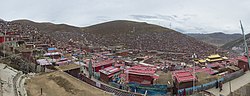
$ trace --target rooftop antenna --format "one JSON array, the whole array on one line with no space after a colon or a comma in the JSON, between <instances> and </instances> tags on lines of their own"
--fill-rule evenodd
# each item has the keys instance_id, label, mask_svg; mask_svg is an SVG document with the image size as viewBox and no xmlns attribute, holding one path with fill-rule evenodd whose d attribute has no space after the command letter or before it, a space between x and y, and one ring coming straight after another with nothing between
<instances>
[{"instance_id":1,"label":"rooftop antenna","mask_svg":"<svg viewBox=\"0 0 250 96\"><path fill-rule=\"evenodd\" d=\"M196 64L194 60L195 60L196 58L197 60L197 55L194 53L192 56L193 61L194 61L193 64L193 92L194 94L196 90L195 87L195 80L196 76L195 73L196 75L195 70L196 65L194 64Z\"/></svg>"},{"instance_id":2,"label":"rooftop antenna","mask_svg":"<svg viewBox=\"0 0 250 96\"><path fill-rule=\"evenodd\" d=\"M244 42L246 55L245 53L246 57L247 56L249 66L250 68L250 62L249 55L248 48L245 35L244 33L244 29L241 21L240 19L241 32L242 31Z\"/></svg>"}]
</instances>

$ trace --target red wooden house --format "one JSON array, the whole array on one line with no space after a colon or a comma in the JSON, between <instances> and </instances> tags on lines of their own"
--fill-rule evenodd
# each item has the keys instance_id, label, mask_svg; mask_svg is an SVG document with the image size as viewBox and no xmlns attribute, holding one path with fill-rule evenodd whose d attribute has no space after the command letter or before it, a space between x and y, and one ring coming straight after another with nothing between
<instances>
[{"instance_id":1,"label":"red wooden house","mask_svg":"<svg viewBox=\"0 0 250 96\"><path fill-rule=\"evenodd\" d=\"M245 56L240 56L242 57L238 57L237 61L238 59L238 65L237 65L239 68L244 70L245 71L249 70L249 66L247 57Z\"/></svg>"},{"instance_id":2,"label":"red wooden house","mask_svg":"<svg viewBox=\"0 0 250 96\"><path fill-rule=\"evenodd\" d=\"M109 83L107 82L112 81L112 77L116 76L114 75L119 76L119 74L121 71L121 69L120 68L116 68L116 67L111 66L106 68L105 68L101 70L100 71L100 77L101 81L106 82L104 83Z\"/></svg>"},{"instance_id":3,"label":"red wooden house","mask_svg":"<svg viewBox=\"0 0 250 96\"><path fill-rule=\"evenodd\" d=\"M115 62L113 59L109 59L105 60L97 62L94 60L92 60L92 67L95 72L99 72L99 70L112 66ZM85 66L88 70L88 64L87 64ZM88 63L89 61L90 60L86 60L84 61Z\"/></svg>"},{"instance_id":4,"label":"red wooden house","mask_svg":"<svg viewBox=\"0 0 250 96\"><path fill-rule=\"evenodd\" d=\"M156 68L154 67L148 66L138 65L127 69L125 73L128 74L128 82L133 82L141 84L148 85L153 84L153 81L158 78L160 77L155 74L156 72Z\"/></svg>"},{"instance_id":5,"label":"red wooden house","mask_svg":"<svg viewBox=\"0 0 250 96\"><path fill-rule=\"evenodd\" d=\"M5 36L0 36L0 43L1 43L5 42L4 37Z\"/></svg>"},{"instance_id":6,"label":"red wooden house","mask_svg":"<svg viewBox=\"0 0 250 96\"><path fill-rule=\"evenodd\" d=\"M192 87L193 85L193 81L197 82L195 81L197 81L196 75L195 77L192 73L191 75L191 72L183 70L179 70L181 71L173 71L172 74L176 88L180 89L185 88Z\"/></svg>"}]
</instances>

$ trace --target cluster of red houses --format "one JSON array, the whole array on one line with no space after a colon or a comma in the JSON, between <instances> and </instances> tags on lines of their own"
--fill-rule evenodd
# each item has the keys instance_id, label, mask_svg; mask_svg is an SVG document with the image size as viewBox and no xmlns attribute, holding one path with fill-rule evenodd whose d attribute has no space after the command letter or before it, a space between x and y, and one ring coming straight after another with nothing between
<instances>
[{"instance_id":1,"label":"cluster of red houses","mask_svg":"<svg viewBox=\"0 0 250 96\"><path fill-rule=\"evenodd\" d=\"M110 82L111 82L116 78L120 78L122 81L119 83L126 83L133 82L146 85L150 85L154 83L152 82L160 77L156 74L157 69L156 67L141 65L136 65L130 66L126 65L125 61L112 59L111 58L107 58L104 56L100 56L100 54L94 54L96 55L95 57L91 59L92 68L93 72L99 73L100 75L100 80L107 83ZM88 70L89 66L89 63L90 59L87 59L83 62L87 63L83 66Z\"/></svg>"}]
</instances>

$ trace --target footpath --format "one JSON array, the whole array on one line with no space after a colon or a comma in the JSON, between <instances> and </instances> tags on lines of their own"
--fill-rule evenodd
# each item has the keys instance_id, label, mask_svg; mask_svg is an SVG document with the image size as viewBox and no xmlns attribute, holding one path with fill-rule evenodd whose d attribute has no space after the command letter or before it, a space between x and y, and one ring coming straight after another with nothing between
<instances>
[{"instance_id":1,"label":"footpath","mask_svg":"<svg viewBox=\"0 0 250 96\"><path fill-rule=\"evenodd\" d=\"M219 88L217 89L214 87L210 89L207 90L207 91L212 93L213 94L217 96L220 96L220 94L224 96L228 96L230 93L230 83L231 81L231 91L233 92L243 86L249 83L250 83L250 71L246 71L245 74L235 79L228 82L223 84L223 88L221 89L224 89L220 92L219 93Z\"/></svg>"}]
</instances>

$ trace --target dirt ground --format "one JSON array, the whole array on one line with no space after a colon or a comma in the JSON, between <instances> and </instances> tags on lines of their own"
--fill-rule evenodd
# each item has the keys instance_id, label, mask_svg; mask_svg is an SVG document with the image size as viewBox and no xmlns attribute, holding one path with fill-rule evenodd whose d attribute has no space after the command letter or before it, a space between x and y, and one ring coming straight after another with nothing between
<instances>
[{"instance_id":1,"label":"dirt ground","mask_svg":"<svg viewBox=\"0 0 250 96\"><path fill-rule=\"evenodd\" d=\"M88 84L70 76L67 74L66 73L57 71L58 72L47 73L32 77L25 82L25 87L29 96L113 96L111 94L103 91ZM41 94L41 89L42 91L42 95Z\"/></svg>"},{"instance_id":2,"label":"dirt ground","mask_svg":"<svg viewBox=\"0 0 250 96\"><path fill-rule=\"evenodd\" d=\"M155 80L155 82L153 83L158 84L168 85L169 87L174 85L173 84L172 81L173 83L173 81L171 72L167 72L167 73L160 71L158 71L157 74L159 74L159 79Z\"/></svg>"}]
</instances>

